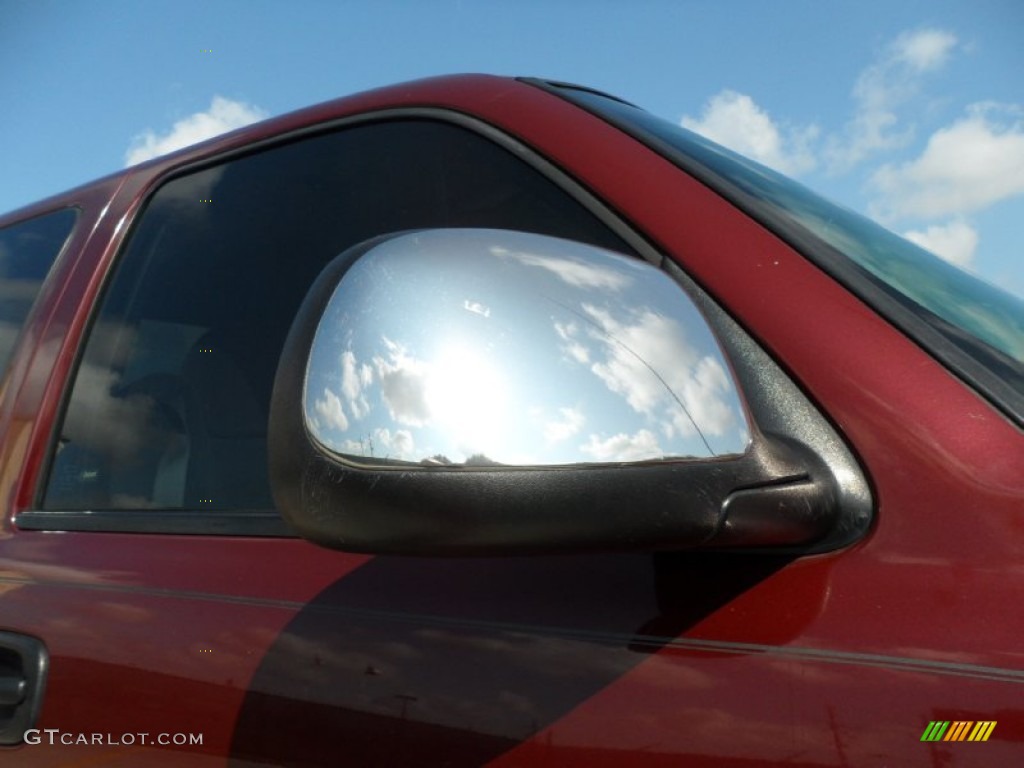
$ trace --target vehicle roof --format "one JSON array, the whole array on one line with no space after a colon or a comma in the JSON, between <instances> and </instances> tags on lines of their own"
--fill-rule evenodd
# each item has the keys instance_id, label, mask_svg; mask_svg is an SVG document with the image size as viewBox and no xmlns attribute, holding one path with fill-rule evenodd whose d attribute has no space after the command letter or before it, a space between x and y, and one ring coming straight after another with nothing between
<instances>
[{"instance_id":1,"label":"vehicle roof","mask_svg":"<svg viewBox=\"0 0 1024 768\"><path fill-rule=\"evenodd\" d=\"M432 77L378 88L341 97L257 122L114 172L6 213L0 214L0 227L54 210L78 204L84 199L103 195L109 197L128 180L138 177L147 179L161 174L169 168L198 162L207 157L244 148L261 141L365 111L386 109L390 107L440 107L459 110L465 109L477 99L497 99L510 90L531 87L511 77L483 74L461 74Z\"/></svg>"}]
</instances>

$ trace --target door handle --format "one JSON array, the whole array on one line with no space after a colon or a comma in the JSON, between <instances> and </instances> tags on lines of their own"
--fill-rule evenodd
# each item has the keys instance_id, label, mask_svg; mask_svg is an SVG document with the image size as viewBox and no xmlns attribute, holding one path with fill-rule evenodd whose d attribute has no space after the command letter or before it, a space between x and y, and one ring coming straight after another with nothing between
<instances>
[{"instance_id":1,"label":"door handle","mask_svg":"<svg viewBox=\"0 0 1024 768\"><path fill-rule=\"evenodd\" d=\"M23 701L28 686L24 677L8 677L0 678L0 708L11 707L19 705Z\"/></svg>"},{"instance_id":2,"label":"door handle","mask_svg":"<svg viewBox=\"0 0 1024 768\"><path fill-rule=\"evenodd\" d=\"M41 641L32 637L9 632L0 632L0 745L14 745L23 742L25 731L33 727L40 712L49 661L47 649Z\"/></svg>"}]
</instances>

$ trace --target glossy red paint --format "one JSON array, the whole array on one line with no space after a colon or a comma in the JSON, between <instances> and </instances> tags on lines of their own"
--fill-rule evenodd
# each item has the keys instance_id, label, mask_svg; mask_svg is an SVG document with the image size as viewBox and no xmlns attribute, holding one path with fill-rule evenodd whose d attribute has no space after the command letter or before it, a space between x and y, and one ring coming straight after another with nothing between
<instances>
[{"instance_id":1,"label":"glossy red paint","mask_svg":"<svg viewBox=\"0 0 1024 768\"><path fill-rule=\"evenodd\" d=\"M495 765L1013 765L1024 751L1024 614L1015 609L1024 588L1024 435L1006 419L916 345L777 237L637 141L531 85L486 76L440 78L371 92L290 114L182 151L34 206L34 213L73 203L83 211L69 246L44 290L0 394L0 498L6 503L0 544L0 628L36 635L47 642L53 664L39 727L71 732L204 732L201 749L125 748L122 747L0 748L0 758L35 767L77 761L112 765L232 765L257 757L240 748L238 733L261 722L258 709L285 712L303 706L311 722L342 729L358 716L319 690L294 701L276 700L252 681L272 681L266 661L284 648L295 655L296 674L315 674L319 661L333 653L351 652L361 665L360 612L371 610L374 596L402 586L429 626L403 640L426 659L475 658L552 666L550 686L558 685L557 666L605 681L566 711L530 727L502 720L487 737L505 740L465 753ZM89 314L124 237L147 194L185 166L344 117L403 107L439 107L479 117L525 142L589 189L708 290L777 359L839 430L862 463L876 494L877 520L871 534L848 550L781 563L723 590L729 598L704 607L698 594L729 578L733 565L721 558L686 573L657 573L649 585L640 578L620 595L589 595L584 585L567 586L573 560L556 572L542 563L404 564L329 552L297 540L18 531L11 519L33 504L59 408ZM594 619L601 605L661 590L658 608L637 608L637 615L673 619L652 634L664 642L603 650L640 630L632 614ZM991 741L985 744L921 744L924 725L935 719L990 719L999 721ZM382 726L358 721L400 742L406 707ZM457 728L456 715L419 715L420 728ZM455 737L425 731L420 742L452 751ZM612 593L626 566L614 560L605 579L593 578ZM375 637L393 625L376 615L364 630ZM521 606L508 610L496 598L523 593ZM474 702L471 681L449 683ZM494 591L472 592L462 572ZM334 741L335 759L345 760L346 741ZM504 702L525 714L535 702ZM343 682L338 659L324 663ZM605 573L588 559L580 567ZM300 731L310 741L326 735Z\"/></svg>"},{"instance_id":2,"label":"glossy red paint","mask_svg":"<svg viewBox=\"0 0 1024 768\"><path fill-rule=\"evenodd\" d=\"M19 631L45 638L53 661L39 728L60 728L63 733L198 733L204 736L198 755L223 758L230 750L234 724L254 671L283 628L326 584L363 564L368 557L327 552L299 540L242 540L165 536L159 538L120 534L22 534L14 538L29 538L14 560L3 546L4 593L0 599L5 615L17 615ZM125 748L114 746L68 747L63 759L94 761L96 765L121 756ZM126 764L145 765L166 758L166 750L134 748ZM18 759L22 765L48 765L53 756L41 748L23 747Z\"/></svg>"}]
</instances>

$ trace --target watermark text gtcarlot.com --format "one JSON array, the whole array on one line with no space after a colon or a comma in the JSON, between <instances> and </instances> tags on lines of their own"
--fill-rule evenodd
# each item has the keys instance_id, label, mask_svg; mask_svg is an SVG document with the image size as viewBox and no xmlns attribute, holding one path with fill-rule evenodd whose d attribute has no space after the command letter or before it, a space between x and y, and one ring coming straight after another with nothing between
<instances>
[{"instance_id":1,"label":"watermark text gtcarlot.com","mask_svg":"<svg viewBox=\"0 0 1024 768\"><path fill-rule=\"evenodd\" d=\"M24 741L31 745L60 745L135 746L201 746L203 742L203 733L156 733L142 732L115 734L111 733L77 733L52 729L28 729L24 735Z\"/></svg>"}]
</instances>

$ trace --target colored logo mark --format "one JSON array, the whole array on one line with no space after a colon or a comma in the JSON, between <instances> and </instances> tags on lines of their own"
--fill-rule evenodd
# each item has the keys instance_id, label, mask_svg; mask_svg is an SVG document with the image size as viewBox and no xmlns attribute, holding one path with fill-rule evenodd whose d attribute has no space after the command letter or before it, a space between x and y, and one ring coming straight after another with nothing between
<instances>
[{"instance_id":1,"label":"colored logo mark","mask_svg":"<svg viewBox=\"0 0 1024 768\"><path fill-rule=\"evenodd\" d=\"M929 742L946 741L950 742L975 741L988 741L998 721L931 721L926 728L920 740Z\"/></svg>"}]
</instances>

